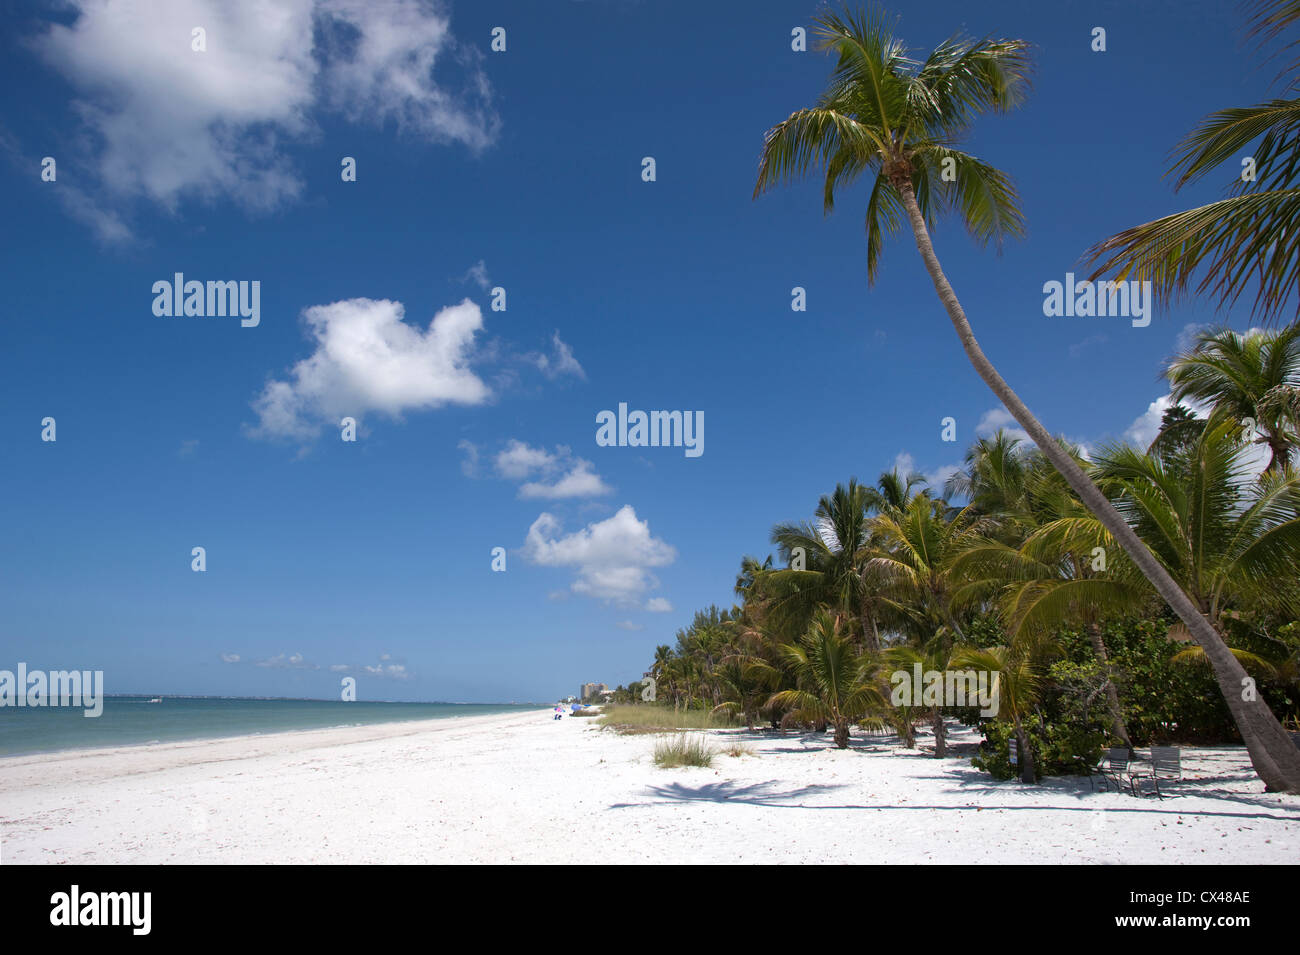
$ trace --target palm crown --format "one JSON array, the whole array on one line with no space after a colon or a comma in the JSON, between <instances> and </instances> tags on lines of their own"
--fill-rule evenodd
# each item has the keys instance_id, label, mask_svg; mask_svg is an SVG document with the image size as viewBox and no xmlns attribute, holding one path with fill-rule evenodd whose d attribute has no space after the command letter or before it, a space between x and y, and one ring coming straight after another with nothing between
<instances>
[{"instance_id":1,"label":"palm crown","mask_svg":"<svg viewBox=\"0 0 1300 955\"><path fill-rule=\"evenodd\" d=\"M811 166L825 166L824 208L833 210L836 189L868 173L873 179L866 212L868 279L875 281L885 236L897 233L905 214L900 188L909 183L928 225L940 215L955 210L972 236L982 243L1025 234L1016 190L1004 172L955 147L979 113L1004 111L1019 104L1028 90L1028 46L1023 40L978 40L957 36L937 46L924 61L912 59L880 10L841 15L827 14L814 20L821 48L839 55L830 83L815 107L798 110L768 132L762 149L755 196L781 182L803 177Z\"/></svg>"}]
</instances>

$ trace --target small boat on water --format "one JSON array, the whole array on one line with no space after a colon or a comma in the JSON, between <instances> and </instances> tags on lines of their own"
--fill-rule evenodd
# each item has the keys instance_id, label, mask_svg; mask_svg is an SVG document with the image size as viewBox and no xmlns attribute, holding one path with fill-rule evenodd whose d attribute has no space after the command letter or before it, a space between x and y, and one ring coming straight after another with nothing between
<instances>
[{"instance_id":1,"label":"small boat on water","mask_svg":"<svg viewBox=\"0 0 1300 955\"><path fill-rule=\"evenodd\" d=\"M154 698L147 701L149 703L153 703L157 704L162 702L162 698Z\"/></svg>"}]
</instances>

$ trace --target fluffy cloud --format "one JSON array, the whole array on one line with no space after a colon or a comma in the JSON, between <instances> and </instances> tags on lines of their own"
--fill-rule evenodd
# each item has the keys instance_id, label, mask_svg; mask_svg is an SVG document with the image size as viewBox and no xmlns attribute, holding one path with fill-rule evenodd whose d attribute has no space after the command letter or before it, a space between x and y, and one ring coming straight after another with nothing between
<instances>
[{"instance_id":1,"label":"fluffy cloud","mask_svg":"<svg viewBox=\"0 0 1300 955\"><path fill-rule=\"evenodd\" d=\"M656 597L646 601L645 610L649 612L665 613L672 612L673 608L671 604L667 599L660 597Z\"/></svg>"},{"instance_id":2,"label":"fluffy cloud","mask_svg":"<svg viewBox=\"0 0 1300 955\"><path fill-rule=\"evenodd\" d=\"M518 480L524 479L538 471L553 468L557 463L557 457L541 448L534 448L516 439L511 439L503 450L496 455L495 462L497 472L504 478Z\"/></svg>"},{"instance_id":3,"label":"fluffy cloud","mask_svg":"<svg viewBox=\"0 0 1300 955\"><path fill-rule=\"evenodd\" d=\"M70 24L54 23L33 39L35 50L77 90L74 108L94 143L93 171L110 206L138 197L172 208L183 198L229 198L250 209L266 209L299 195L303 184L280 148L281 141L316 136L315 112L325 109L371 125L395 124L401 131L433 141L456 142L478 151L492 142L500 125L491 108L491 90L474 53L451 36L449 18L439 5L413 0L123 0L69 0L76 17ZM98 213L101 234L121 231L113 213ZM461 80L455 89L447 85L440 69L450 62ZM191 30L204 29L206 50L192 50Z\"/></svg>"},{"instance_id":4,"label":"fluffy cloud","mask_svg":"<svg viewBox=\"0 0 1300 955\"><path fill-rule=\"evenodd\" d=\"M221 653L220 656L223 662L232 664L239 663L241 658L239 654Z\"/></svg>"},{"instance_id":5,"label":"fluffy cloud","mask_svg":"<svg viewBox=\"0 0 1300 955\"><path fill-rule=\"evenodd\" d=\"M1171 394L1167 394L1158 398L1150 403L1145 413L1136 419L1125 432L1125 438L1140 448L1145 450L1158 435L1164 413L1174 403Z\"/></svg>"},{"instance_id":6,"label":"fluffy cloud","mask_svg":"<svg viewBox=\"0 0 1300 955\"><path fill-rule=\"evenodd\" d=\"M522 552L526 560L541 566L574 568L578 573L570 589L575 593L622 606L639 606L646 593L660 584L649 568L670 565L676 558L676 549L651 535L647 522L638 520L634 509L628 504L608 519L588 525L580 531L561 537L561 523L551 514L543 512L529 529ZM659 609L668 602L655 597L644 609Z\"/></svg>"},{"instance_id":7,"label":"fluffy cloud","mask_svg":"<svg viewBox=\"0 0 1300 955\"><path fill-rule=\"evenodd\" d=\"M541 448L535 448L516 439L511 439L503 450L498 453L494 461L497 472L503 478L526 482L519 488L519 496L524 499L556 499L599 496L611 493L612 489L593 471L591 462L573 456L569 447L558 445L554 453Z\"/></svg>"},{"instance_id":8,"label":"fluffy cloud","mask_svg":"<svg viewBox=\"0 0 1300 955\"><path fill-rule=\"evenodd\" d=\"M315 436L325 421L335 425L343 415L359 417L373 410L394 416L408 410L432 409L447 404L477 405L491 397L487 385L470 369L475 335L484 324L479 307L469 300L440 310L425 331L404 322L404 305L389 300L352 299L306 309L302 316L316 347L314 354L294 365L288 380L272 380L252 404L259 421L251 431L254 436L305 440Z\"/></svg>"}]
</instances>

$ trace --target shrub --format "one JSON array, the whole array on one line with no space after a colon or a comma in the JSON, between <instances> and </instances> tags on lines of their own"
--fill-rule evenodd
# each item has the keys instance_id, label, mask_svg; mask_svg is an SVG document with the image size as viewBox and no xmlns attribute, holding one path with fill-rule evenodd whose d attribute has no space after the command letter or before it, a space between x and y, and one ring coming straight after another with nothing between
<instances>
[{"instance_id":1,"label":"shrub","mask_svg":"<svg viewBox=\"0 0 1300 955\"><path fill-rule=\"evenodd\" d=\"M657 741L654 750L654 763L661 768L673 768L685 766L709 767L716 753L699 737L683 734L674 738Z\"/></svg>"}]
</instances>

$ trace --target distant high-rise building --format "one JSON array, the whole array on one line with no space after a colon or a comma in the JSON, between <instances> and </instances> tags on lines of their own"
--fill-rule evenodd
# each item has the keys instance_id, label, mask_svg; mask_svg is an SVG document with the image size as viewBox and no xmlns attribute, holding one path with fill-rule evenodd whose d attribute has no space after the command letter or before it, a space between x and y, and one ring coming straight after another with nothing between
<instances>
[{"instance_id":1,"label":"distant high-rise building","mask_svg":"<svg viewBox=\"0 0 1300 955\"><path fill-rule=\"evenodd\" d=\"M602 694L608 692L608 688L606 684L600 683L585 683L580 686L579 699L584 701Z\"/></svg>"}]
</instances>

